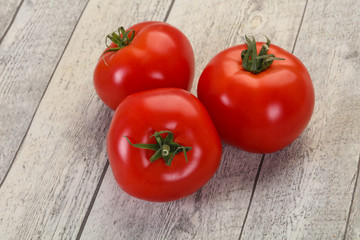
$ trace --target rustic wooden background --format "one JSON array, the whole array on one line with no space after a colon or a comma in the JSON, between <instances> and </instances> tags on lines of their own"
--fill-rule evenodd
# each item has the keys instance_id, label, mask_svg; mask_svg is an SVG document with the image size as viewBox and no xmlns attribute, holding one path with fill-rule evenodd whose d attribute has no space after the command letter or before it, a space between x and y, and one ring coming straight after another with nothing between
<instances>
[{"instance_id":1,"label":"rustic wooden background","mask_svg":"<svg viewBox=\"0 0 360 240\"><path fill-rule=\"evenodd\" d=\"M239 239L360 239L360 185L359 181L360 155L360 56L360 0L300 0L296 1L274 0L144 0L118 1L98 0L0 0L0 239ZM117 186L108 163L105 144L106 133L113 114L98 98L93 88L92 79L93 70L104 47L104 36L122 25L126 27L144 20L165 21L177 27L187 35L193 46L196 58L196 71L192 93L196 94L197 81L203 68L216 53L226 48L243 42L244 34L253 34L261 39L265 33L274 43L293 53L304 62L312 77L316 94L316 104L312 119L307 129L292 145L274 154L249 154L223 143L222 163L215 176L198 192L184 199L167 203L151 203L135 199L127 195Z\"/></svg>"}]
</instances>

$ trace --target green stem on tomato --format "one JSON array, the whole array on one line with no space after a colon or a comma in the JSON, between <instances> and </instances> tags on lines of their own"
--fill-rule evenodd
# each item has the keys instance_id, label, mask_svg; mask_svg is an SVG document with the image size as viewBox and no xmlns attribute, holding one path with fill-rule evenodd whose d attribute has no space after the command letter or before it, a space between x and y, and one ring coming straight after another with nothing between
<instances>
[{"instance_id":1,"label":"green stem on tomato","mask_svg":"<svg viewBox=\"0 0 360 240\"><path fill-rule=\"evenodd\" d=\"M130 29L126 31L125 30L123 27L119 27L121 28L118 28L118 33L114 32L112 33L107 35L105 39L105 43L108 49L104 52L104 53L112 51L117 51L124 47L128 46L132 41L135 35L135 31ZM117 47L113 47L113 48L108 45L108 39L115 43ZM130 34L131 32L131 36Z\"/></svg>"},{"instance_id":2,"label":"green stem on tomato","mask_svg":"<svg viewBox=\"0 0 360 240\"><path fill-rule=\"evenodd\" d=\"M271 42L270 41L266 36L267 40L266 44L263 44L261 49L260 50L259 54L257 54L256 41L254 37L253 36L251 40L245 35L246 44L248 48L242 51L241 53L241 57L243 61L242 64L244 70L249 71L255 74L256 74L260 73L270 67L274 60L286 60L283 58L278 58L276 57L272 54L268 54L268 50L270 46Z\"/></svg>"},{"instance_id":3,"label":"green stem on tomato","mask_svg":"<svg viewBox=\"0 0 360 240\"><path fill-rule=\"evenodd\" d=\"M186 147L174 142L174 134L170 131L158 131L160 132L156 132L152 135L149 137L155 137L157 143L155 144L141 144L143 143L135 144L131 143L128 137L124 136L127 140L130 145L141 149L146 149L155 151L155 152L149 160L153 162L161 158L164 160L166 165L170 166L175 155L179 153L183 152L186 160L186 162L188 162L187 155L186 153L192 149L191 147ZM163 134L167 132L167 136L164 138L160 135Z\"/></svg>"}]
</instances>

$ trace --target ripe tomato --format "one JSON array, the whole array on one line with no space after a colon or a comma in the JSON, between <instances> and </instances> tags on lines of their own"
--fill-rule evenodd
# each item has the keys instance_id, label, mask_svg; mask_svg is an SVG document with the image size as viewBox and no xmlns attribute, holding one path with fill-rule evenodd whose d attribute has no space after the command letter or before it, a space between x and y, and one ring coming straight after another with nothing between
<instances>
[{"instance_id":1,"label":"ripe tomato","mask_svg":"<svg viewBox=\"0 0 360 240\"><path fill-rule=\"evenodd\" d=\"M270 45L270 40L265 44L256 42L247 38L247 44L243 44L229 48L217 54L207 65L200 77L198 85L198 96L207 109L222 139L232 145L249 152L260 153L270 153L284 148L296 139L306 127L311 117L314 106L314 91L311 79L307 70L298 58L278 46ZM260 53L264 58L257 58L257 51L262 47ZM245 70L244 66L253 69L255 73ZM285 60L272 59L274 55ZM263 67L268 69L259 72ZM254 63L253 58L259 62ZM268 48L268 53L272 55L266 55Z\"/></svg>"},{"instance_id":2,"label":"ripe tomato","mask_svg":"<svg viewBox=\"0 0 360 240\"><path fill-rule=\"evenodd\" d=\"M149 201L169 201L181 198L193 193L202 187L215 173L220 163L222 146L217 132L205 108L197 98L185 90L174 88L163 88L149 90L133 94L124 99L118 107L111 123L107 138L107 148L110 164L115 178L122 189L132 196Z\"/></svg>"},{"instance_id":3,"label":"ripe tomato","mask_svg":"<svg viewBox=\"0 0 360 240\"><path fill-rule=\"evenodd\" d=\"M106 37L113 41L100 57L94 72L94 85L97 93L104 103L114 110L123 99L130 94L144 90L165 87L174 87L190 90L193 81L194 71L194 54L190 43L184 34L174 27L164 22L142 22L131 27L126 31L119 27L119 34L113 33Z\"/></svg>"}]
</instances>

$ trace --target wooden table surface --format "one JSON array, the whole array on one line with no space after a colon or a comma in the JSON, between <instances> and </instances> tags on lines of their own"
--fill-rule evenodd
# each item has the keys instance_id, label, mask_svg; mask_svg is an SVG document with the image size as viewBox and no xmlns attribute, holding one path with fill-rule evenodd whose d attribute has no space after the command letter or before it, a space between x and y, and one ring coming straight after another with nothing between
<instances>
[{"instance_id":1,"label":"wooden table surface","mask_svg":"<svg viewBox=\"0 0 360 240\"><path fill-rule=\"evenodd\" d=\"M116 1L100 0L0 0L0 239L211 239L360 239L360 182L359 178L360 158L360 56L360 0L301 0L295 1L273 0L242 1L238 0L147 0ZM92 74L98 58L104 48L104 36L121 26L128 27L133 24L145 20L165 21L179 28L190 39L196 58L196 72L191 92L195 94L199 76L208 61L218 52L228 47L243 43L245 34L252 34L262 40L264 34L270 37L273 43L295 54L307 67L315 86L316 102L313 117L304 133L290 146L276 153L263 155L247 153L223 143L222 163L214 177L198 192L181 200L165 203L153 203L131 198L116 185L107 157L105 139L113 113L100 100L93 89Z\"/></svg>"}]
</instances>

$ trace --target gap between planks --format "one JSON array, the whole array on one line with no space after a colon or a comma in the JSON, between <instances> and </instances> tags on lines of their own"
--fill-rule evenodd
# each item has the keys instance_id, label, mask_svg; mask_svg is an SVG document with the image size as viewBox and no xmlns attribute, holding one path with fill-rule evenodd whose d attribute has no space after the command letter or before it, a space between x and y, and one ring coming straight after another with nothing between
<instances>
[{"instance_id":1,"label":"gap between planks","mask_svg":"<svg viewBox=\"0 0 360 240\"><path fill-rule=\"evenodd\" d=\"M256 187L259 177L264 160L265 156L265 154L263 154L259 167L254 183L253 188L251 195L249 204L245 217L241 230L238 240L241 240L243 232L250 209L254 194L255 194ZM303 12L299 26L298 31L296 35L293 47L291 53L293 54L295 49L298 38L303 22L303 21L305 14L307 8L308 0L306 0Z\"/></svg>"},{"instance_id":2,"label":"gap between planks","mask_svg":"<svg viewBox=\"0 0 360 240\"><path fill-rule=\"evenodd\" d=\"M9 30L14 22L14 21L18 14L20 8L22 7L24 0L22 0L16 9L10 22L3 34L0 38L0 45L7 34Z\"/></svg>"},{"instance_id":3,"label":"gap between planks","mask_svg":"<svg viewBox=\"0 0 360 240\"><path fill-rule=\"evenodd\" d=\"M293 55L297 42L298 38L301 28L302 27L304 18L308 3L308 0L306 0L302 16L298 30L297 35L296 34L294 45L291 52Z\"/></svg>"},{"instance_id":4,"label":"gap between planks","mask_svg":"<svg viewBox=\"0 0 360 240\"><path fill-rule=\"evenodd\" d=\"M252 201L255 194L256 187L260 174L265 157L265 154L263 154L259 166L255 179L249 203L244 220L241 229L238 240L241 240L243 232L245 226L249 211L250 211ZM295 49L298 38L301 28L303 24L303 21L305 14L307 8L308 0L306 0L303 12L299 26L295 39L293 47L291 53L293 54ZM348 223L347 223L346 228L347 230L348 224ZM358 167L358 173L359 171L359 165ZM350 217L350 213L349 211L349 215ZM349 218L348 216L348 220L349 222ZM346 237L346 233L345 231L345 235ZM360 159L359 162L360 164ZM354 194L353 197L354 199ZM350 210L351 212L351 207Z\"/></svg>"},{"instance_id":5,"label":"gap between planks","mask_svg":"<svg viewBox=\"0 0 360 240\"><path fill-rule=\"evenodd\" d=\"M244 228L244 226L245 226L249 211L250 211L251 204L254 196L257 184L260 174L264 160L265 156L265 154L262 154L262 156L257 172L254 182L253 187L250 198L249 203L245 216L241 229L238 240L241 240Z\"/></svg>"},{"instance_id":6,"label":"gap between planks","mask_svg":"<svg viewBox=\"0 0 360 240\"><path fill-rule=\"evenodd\" d=\"M76 239L80 239L83 231L96 199L104 178L109 166L109 162L107 161L101 176L99 180L99 182L95 191L90 204L83 221L82 223ZM255 194L256 188L258 182L265 157L265 154L262 154L262 157L257 171L252 190L248 206L246 213L240 233L238 239L241 240L244 228L251 206L253 198ZM308 0L307 0L305 4L298 31L295 39L293 47L291 52L293 53L295 49L298 38L302 25L306 10L308 2ZM175 1L176 0L172 0L168 10L165 17L163 21L166 22L170 14Z\"/></svg>"},{"instance_id":7,"label":"gap between planks","mask_svg":"<svg viewBox=\"0 0 360 240\"><path fill-rule=\"evenodd\" d=\"M77 240L81 239L81 236L82 234L88 219L93 207L99 191L105 177L107 171L109 167L109 161L106 161L106 163L103 170L96 188L90 203L83 220L78 233L76 239ZM166 22L169 16L175 1L176 0L172 0L168 10L163 21ZM82 12L78 21L78 23L81 18L82 14ZM83 11L86 9L87 3L86 5ZM77 25L76 23L74 30L75 30ZM72 36L73 35L71 35L70 40ZM66 45L65 50L67 46L68 45ZM0 186L1 188L1 184Z\"/></svg>"},{"instance_id":8,"label":"gap between planks","mask_svg":"<svg viewBox=\"0 0 360 240\"><path fill-rule=\"evenodd\" d=\"M66 44L65 45L63 50L60 56L59 60L55 66L55 67L44 90L42 95L36 107L32 117L27 128L23 137L16 152L10 165L8 168L7 172L5 174L3 179L0 183L0 188L1 188L7 177L9 172L10 172L14 162L17 157L18 153L20 149L23 144L24 140L28 134L28 132L33 122L34 118L37 113L39 107L47 90L52 78L53 78L54 74L56 71L60 62L61 61L70 41L72 38L74 32L83 14L83 13L87 6L89 2L89 0L88 0L85 5L74 27ZM10 28L18 12L24 1L25 0L22 0L22 1L19 6L14 15L14 17L11 22L11 23L3 36L0 41L0 45L3 38L6 34Z\"/></svg>"},{"instance_id":9,"label":"gap between planks","mask_svg":"<svg viewBox=\"0 0 360 240\"><path fill-rule=\"evenodd\" d=\"M168 10L163 21L166 22L169 16L174 4L175 0L172 0Z\"/></svg>"},{"instance_id":10,"label":"gap between planks","mask_svg":"<svg viewBox=\"0 0 360 240\"><path fill-rule=\"evenodd\" d=\"M79 240L85 227L87 221L92 209L96 199L101 186L107 171L109 166L109 161L106 161L106 163L103 170L93 196L90 203L83 220L76 238L76 240Z\"/></svg>"},{"instance_id":11,"label":"gap between planks","mask_svg":"<svg viewBox=\"0 0 360 240\"><path fill-rule=\"evenodd\" d=\"M355 195L358 183L359 176L360 170L360 153L359 156L357 168L357 171L355 177L356 177L355 181L354 188L352 195L352 197L349 209L348 216L346 223L344 235L343 240L346 240L347 233L350 220L351 214L353 208L353 204L355 197Z\"/></svg>"}]
</instances>

